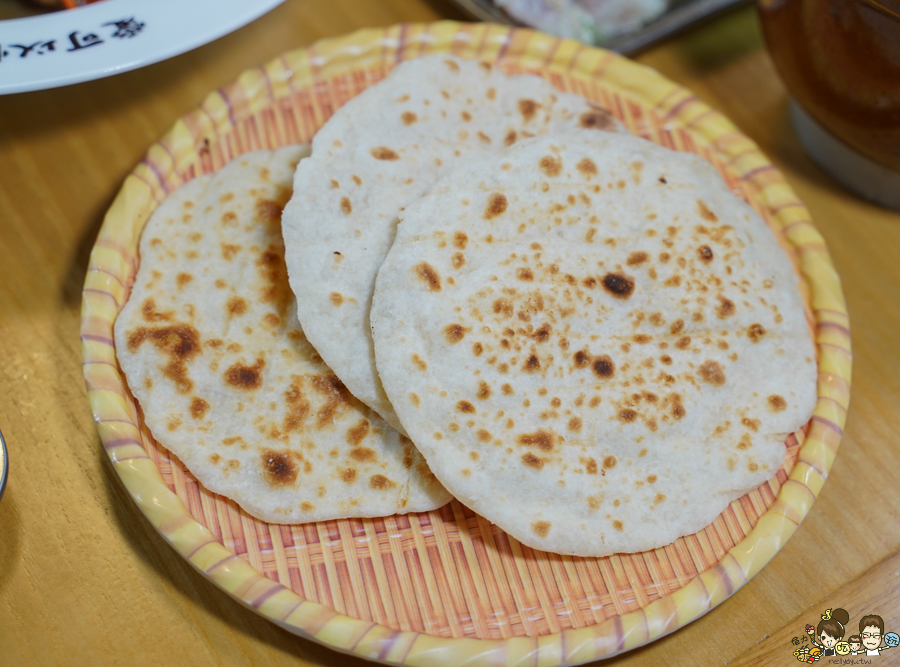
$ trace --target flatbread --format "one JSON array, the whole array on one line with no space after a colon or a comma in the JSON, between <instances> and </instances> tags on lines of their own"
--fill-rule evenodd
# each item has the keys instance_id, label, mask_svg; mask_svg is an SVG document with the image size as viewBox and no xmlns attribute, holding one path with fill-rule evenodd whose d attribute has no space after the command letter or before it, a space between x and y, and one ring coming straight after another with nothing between
<instances>
[{"instance_id":1,"label":"flatbread","mask_svg":"<svg viewBox=\"0 0 900 667\"><path fill-rule=\"evenodd\" d=\"M164 200L147 224L140 243L140 266L131 294L114 325L118 359L153 437L177 456L208 489L233 499L251 515L274 523L296 523L347 517L379 516L434 509L450 500L411 443L350 394L307 342L297 322L295 300L288 287L280 231L281 210L291 193L292 174L298 160L309 153L306 146L244 154L215 174L195 179Z\"/></svg>"},{"instance_id":2,"label":"flatbread","mask_svg":"<svg viewBox=\"0 0 900 667\"><path fill-rule=\"evenodd\" d=\"M605 110L575 95L561 93L541 78L532 75L508 77L491 65L443 55L436 55L399 64L386 79L348 102L322 127L313 140L311 157L300 164L294 180L298 186L284 213L284 236L291 287L298 298L298 317L310 341L351 392L397 428L402 428L380 385L376 371L369 324L369 309L376 273L393 240L398 213L456 165L494 153L526 136L580 127L625 131Z\"/></svg>"},{"instance_id":3,"label":"flatbread","mask_svg":"<svg viewBox=\"0 0 900 667\"><path fill-rule=\"evenodd\" d=\"M625 134L583 133L523 140L503 155L487 156L458 169L402 213L396 240L379 272L371 316L378 367L386 391L408 433L451 494L525 544L543 550L589 557L652 549L704 528L733 500L772 477L785 458L784 438L807 422L816 401L816 362L795 272L771 230L749 206L731 194L712 167L697 156L674 152Z\"/></svg>"}]
</instances>

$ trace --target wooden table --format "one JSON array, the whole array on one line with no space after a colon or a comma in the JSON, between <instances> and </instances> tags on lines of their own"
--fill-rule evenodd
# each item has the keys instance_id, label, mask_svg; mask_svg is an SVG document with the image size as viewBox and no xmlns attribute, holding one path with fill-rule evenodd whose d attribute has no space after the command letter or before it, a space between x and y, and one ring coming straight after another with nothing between
<instances>
[{"instance_id":1,"label":"wooden table","mask_svg":"<svg viewBox=\"0 0 900 667\"><path fill-rule=\"evenodd\" d=\"M0 506L0 665L366 665L294 636L235 603L194 571L144 519L115 476L100 444L86 399L79 346L79 314L88 255L105 212L126 174L178 117L195 107L209 90L230 82L243 70L288 50L362 27L464 16L440 0L289 0L271 14L225 38L172 60L116 77L61 89L0 98L0 399L0 426L9 444L12 476ZM852 322L855 357L852 409L831 475L807 519L775 559L752 581L713 612L680 631L616 661L628 665L793 665L791 639L829 607L846 607L854 621L864 613L881 613L889 630L900 631L900 449L896 445L900 421L900 260L900 216L863 202L841 190L803 154L788 121L785 92L764 49L755 13L747 8L647 52L637 59L685 86L725 114L761 146L808 205L842 276ZM900 656L890 652L878 664L898 664Z\"/></svg>"}]
</instances>

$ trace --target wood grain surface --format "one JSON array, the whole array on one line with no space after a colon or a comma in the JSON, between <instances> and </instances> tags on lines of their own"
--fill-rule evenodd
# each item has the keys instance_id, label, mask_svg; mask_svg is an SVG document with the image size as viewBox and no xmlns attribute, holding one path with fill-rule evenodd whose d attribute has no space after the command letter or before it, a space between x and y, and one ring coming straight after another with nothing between
<instances>
[{"instance_id":1,"label":"wood grain surface","mask_svg":"<svg viewBox=\"0 0 900 667\"><path fill-rule=\"evenodd\" d=\"M438 0L289 0L269 15L212 44L154 66L78 86L0 98L0 426L9 447L11 478L0 504L0 665L367 665L298 638L233 602L177 555L142 516L115 476L99 441L85 395L78 336L81 294L89 252L105 212L126 174L173 122L200 103L206 93L282 52L363 27L463 17L452 5ZM757 142L804 200L829 244L849 304L855 357L851 413L831 475L805 522L775 559L743 589L699 621L649 646L603 664L693 666L794 664L792 639L831 606L849 610L852 626L863 613L880 613L889 630L900 631L900 521L900 449L896 445L900 428L900 260L900 216L866 203L844 192L807 159L789 125L785 92L766 53L754 11L746 8L645 53L638 60L694 91ZM889 652L872 663L900 665L900 657Z\"/></svg>"}]
</instances>

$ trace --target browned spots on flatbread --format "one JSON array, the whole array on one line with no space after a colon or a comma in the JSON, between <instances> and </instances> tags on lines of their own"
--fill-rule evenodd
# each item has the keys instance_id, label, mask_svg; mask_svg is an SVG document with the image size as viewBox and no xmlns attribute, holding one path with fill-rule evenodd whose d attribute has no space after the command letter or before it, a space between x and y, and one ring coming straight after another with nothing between
<instances>
[{"instance_id":1,"label":"browned spots on flatbread","mask_svg":"<svg viewBox=\"0 0 900 667\"><path fill-rule=\"evenodd\" d=\"M713 258L713 252L709 246L703 244L698 250L698 255L699 259L705 263L711 262Z\"/></svg>"},{"instance_id":2,"label":"browned spots on flatbread","mask_svg":"<svg viewBox=\"0 0 900 667\"><path fill-rule=\"evenodd\" d=\"M517 436L516 440L519 445L528 446L533 446L543 451L552 451L554 444L554 437L552 433L544 430L539 430L533 433L524 433Z\"/></svg>"},{"instance_id":3,"label":"browned spots on flatbread","mask_svg":"<svg viewBox=\"0 0 900 667\"><path fill-rule=\"evenodd\" d=\"M291 485L296 481L298 474L298 469L293 460L292 454L288 451L278 452L271 450L264 450L261 455L263 472L265 478L268 483L273 486L284 486Z\"/></svg>"},{"instance_id":4,"label":"browned spots on flatbread","mask_svg":"<svg viewBox=\"0 0 900 667\"><path fill-rule=\"evenodd\" d=\"M267 284L262 290L260 300L265 303L274 303L279 312L284 313L293 301L294 296L290 289L287 276L287 271L283 256L283 250L271 243L266 250L261 252L255 263L258 272Z\"/></svg>"},{"instance_id":5,"label":"browned spots on flatbread","mask_svg":"<svg viewBox=\"0 0 900 667\"><path fill-rule=\"evenodd\" d=\"M532 120L536 114L537 110L540 106L537 102L529 99L520 99L518 103L518 109L523 118L526 123Z\"/></svg>"},{"instance_id":6,"label":"browned spots on flatbread","mask_svg":"<svg viewBox=\"0 0 900 667\"><path fill-rule=\"evenodd\" d=\"M443 61L452 72L457 73L460 71L458 64L452 60L447 59Z\"/></svg>"},{"instance_id":7,"label":"browned spots on flatbread","mask_svg":"<svg viewBox=\"0 0 900 667\"><path fill-rule=\"evenodd\" d=\"M416 354L411 354L411 360L420 370L424 372L428 369L428 364L420 357Z\"/></svg>"},{"instance_id":8,"label":"browned spots on flatbread","mask_svg":"<svg viewBox=\"0 0 900 667\"><path fill-rule=\"evenodd\" d=\"M721 386L725 384L726 380L724 370L720 364L713 360L707 360L699 367L698 372L699 377L704 381L714 386Z\"/></svg>"},{"instance_id":9,"label":"browned spots on flatbread","mask_svg":"<svg viewBox=\"0 0 900 667\"><path fill-rule=\"evenodd\" d=\"M635 334L632 338L633 341L638 344L646 344L652 341L652 336L645 334Z\"/></svg>"},{"instance_id":10,"label":"browned spots on flatbread","mask_svg":"<svg viewBox=\"0 0 900 667\"><path fill-rule=\"evenodd\" d=\"M202 419L209 408L209 403L203 399L195 396L192 400L190 407L191 416L195 419Z\"/></svg>"},{"instance_id":11,"label":"browned spots on flatbread","mask_svg":"<svg viewBox=\"0 0 900 667\"><path fill-rule=\"evenodd\" d=\"M141 310L143 319L148 322L171 321L173 315L172 311L167 311L163 312L157 311L155 300L152 298L148 298L142 303Z\"/></svg>"},{"instance_id":12,"label":"browned spots on flatbread","mask_svg":"<svg viewBox=\"0 0 900 667\"><path fill-rule=\"evenodd\" d=\"M356 175L353 175L352 178L353 182L358 186L362 185L362 181L360 177Z\"/></svg>"},{"instance_id":13,"label":"browned spots on flatbread","mask_svg":"<svg viewBox=\"0 0 900 667\"><path fill-rule=\"evenodd\" d=\"M534 277L531 269L526 267L522 267L517 270L517 279L524 281L533 281Z\"/></svg>"},{"instance_id":14,"label":"browned spots on flatbread","mask_svg":"<svg viewBox=\"0 0 900 667\"><path fill-rule=\"evenodd\" d=\"M222 257L227 261L231 261L239 251L241 251L242 247L241 245L233 244L223 243L220 244Z\"/></svg>"},{"instance_id":15,"label":"browned spots on flatbread","mask_svg":"<svg viewBox=\"0 0 900 667\"><path fill-rule=\"evenodd\" d=\"M492 309L495 314L501 314L506 317L510 317L513 313L513 306L508 300L501 298L494 301L492 305Z\"/></svg>"},{"instance_id":16,"label":"browned spots on flatbread","mask_svg":"<svg viewBox=\"0 0 900 667\"><path fill-rule=\"evenodd\" d=\"M378 458L375 450L368 448L358 446L349 451L350 458L356 461L367 463L375 462ZM357 435L351 433L355 430L358 430L359 427L355 427L348 432L348 440L357 439ZM363 419L365 428L363 435L368 431L368 422Z\"/></svg>"},{"instance_id":17,"label":"browned spots on flatbread","mask_svg":"<svg viewBox=\"0 0 900 667\"><path fill-rule=\"evenodd\" d=\"M523 372L538 372L541 368L541 364L539 358L535 354L531 354L524 362L522 368Z\"/></svg>"},{"instance_id":18,"label":"browned spots on flatbread","mask_svg":"<svg viewBox=\"0 0 900 667\"><path fill-rule=\"evenodd\" d=\"M369 421L365 419L361 419L356 425L347 430L346 437L347 442L351 445L358 447L370 430L370 425ZM359 460L364 460L359 457L351 452L351 456ZM365 460L375 460L373 458Z\"/></svg>"},{"instance_id":19,"label":"browned spots on flatbread","mask_svg":"<svg viewBox=\"0 0 900 667\"><path fill-rule=\"evenodd\" d=\"M410 392L409 397L410 401L415 407L419 407L420 403L420 398L416 393L412 392Z\"/></svg>"},{"instance_id":20,"label":"browned spots on flatbread","mask_svg":"<svg viewBox=\"0 0 900 667\"><path fill-rule=\"evenodd\" d=\"M508 146L512 145L517 139L517 134L515 130L510 130L507 134L504 139L504 145Z\"/></svg>"},{"instance_id":21,"label":"browned spots on flatbread","mask_svg":"<svg viewBox=\"0 0 900 667\"><path fill-rule=\"evenodd\" d=\"M545 537L548 535L552 525L549 521L538 521L531 524L531 528L534 533L540 537Z\"/></svg>"},{"instance_id":22,"label":"browned spots on flatbread","mask_svg":"<svg viewBox=\"0 0 900 667\"><path fill-rule=\"evenodd\" d=\"M648 253L641 251L637 251L630 253L626 261L628 266L637 266L642 264L648 261L649 257Z\"/></svg>"},{"instance_id":23,"label":"browned spots on flatbread","mask_svg":"<svg viewBox=\"0 0 900 667\"><path fill-rule=\"evenodd\" d=\"M461 252L457 252L451 257L451 261L452 265L455 269L459 269L464 266L466 262L465 255Z\"/></svg>"},{"instance_id":24,"label":"browned spots on flatbread","mask_svg":"<svg viewBox=\"0 0 900 667\"><path fill-rule=\"evenodd\" d=\"M618 520L614 520L612 524L614 529L617 531L621 532L625 529L622 522Z\"/></svg>"},{"instance_id":25,"label":"browned spots on flatbread","mask_svg":"<svg viewBox=\"0 0 900 667\"><path fill-rule=\"evenodd\" d=\"M674 344L674 346L679 349L686 349L690 346L691 342L691 336L681 336Z\"/></svg>"},{"instance_id":26,"label":"browned spots on flatbread","mask_svg":"<svg viewBox=\"0 0 900 667\"><path fill-rule=\"evenodd\" d=\"M616 126L612 116L608 111L599 107L594 107L592 111L582 113L579 118L579 127L586 129L611 130Z\"/></svg>"},{"instance_id":27,"label":"browned spots on flatbread","mask_svg":"<svg viewBox=\"0 0 900 667\"><path fill-rule=\"evenodd\" d=\"M447 341L451 344L455 344L461 341L469 330L469 329L457 323L453 323L444 328L444 335Z\"/></svg>"},{"instance_id":28,"label":"browned spots on flatbread","mask_svg":"<svg viewBox=\"0 0 900 667\"><path fill-rule=\"evenodd\" d=\"M615 364L609 355L602 355L593 360L592 367L592 371L597 377L605 379L612 377L615 373Z\"/></svg>"},{"instance_id":29,"label":"browned spots on flatbread","mask_svg":"<svg viewBox=\"0 0 900 667\"><path fill-rule=\"evenodd\" d=\"M301 503L300 507L303 512L309 512L313 510L315 508L313 504L307 501L305 501Z\"/></svg>"},{"instance_id":30,"label":"browned spots on flatbread","mask_svg":"<svg viewBox=\"0 0 900 667\"><path fill-rule=\"evenodd\" d=\"M765 328L760 324L756 323L749 326L747 332L748 337L752 342L756 343L760 341L766 332Z\"/></svg>"},{"instance_id":31,"label":"browned spots on flatbread","mask_svg":"<svg viewBox=\"0 0 900 667\"><path fill-rule=\"evenodd\" d=\"M618 413L617 417L621 422L626 423L634 422L638 415L636 411L632 409L628 408L622 408Z\"/></svg>"},{"instance_id":32,"label":"browned spots on flatbread","mask_svg":"<svg viewBox=\"0 0 900 667\"><path fill-rule=\"evenodd\" d=\"M550 339L552 332L552 326L548 323L543 323L540 327L531 334L531 337L540 343L545 343Z\"/></svg>"},{"instance_id":33,"label":"browned spots on flatbread","mask_svg":"<svg viewBox=\"0 0 900 667\"><path fill-rule=\"evenodd\" d=\"M357 474L356 470L352 468L348 468L341 471L340 478L346 483L351 483L355 481Z\"/></svg>"},{"instance_id":34,"label":"browned spots on flatbread","mask_svg":"<svg viewBox=\"0 0 900 667\"><path fill-rule=\"evenodd\" d=\"M394 161L399 159L399 155L394 151L387 147L381 146L372 149L370 152L375 159L387 161Z\"/></svg>"},{"instance_id":35,"label":"browned spots on flatbread","mask_svg":"<svg viewBox=\"0 0 900 667\"><path fill-rule=\"evenodd\" d=\"M301 390L302 380L301 376L293 375L291 383L288 388L284 393L286 408L282 429L287 433L300 429L310 410L311 404Z\"/></svg>"},{"instance_id":36,"label":"browned spots on flatbread","mask_svg":"<svg viewBox=\"0 0 900 667\"><path fill-rule=\"evenodd\" d=\"M441 280L439 275L435 269L426 262L422 262L414 267L416 274L427 286L429 291L436 292L441 291Z\"/></svg>"},{"instance_id":37,"label":"browned spots on flatbread","mask_svg":"<svg viewBox=\"0 0 900 667\"><path fill-rule=\"evenodd\" d=\"M685 324L684 320L680 318L674 322L670 326L670 331L672 335L676 335L681 332L684 328Z\"/></svg>"},{"instance_id":38,"label":"browned spots on flatbread","mask_svg":"<svg viewBox=\"0 0 900 667\"><path fill-rule=\"evenodd\" d=\"M665 364L666 365L671 365L673 362L671 356L667 355L662 355L660 358L661 363Z\"/></svg>"},{"instance_id":39,"label":"browned spots on flatbread","mask_svg":"<svg viewBox=\"0 0 900 667\"><path fill-rule=\"evenodd\" d=\"M467 111L463 110L460 115L464 122L470 122L472 118L471 114Z\"/></svg>"},{"instance_id":40,"label":"browned spots on flatbread","mask_svg":"<svg viewBox=\"0 0 900 667\"><path fill-rule=\"evenodd\" d=\"M347 197L343 197L340 202L340 206L341 210L344 214L348 214L352 213L353 208L350 199Z\"/></svg>"},{"instance_id":41,"label":"browned spots on flatbread","mask_svg":"<svg viewBox=\"0 0 900 667\"><path fill-rule=\"evenodd\" d=\"M227 303L226 305L229 315L234 315L239 316L244 314L247 310L247 304L245 300L240 297L232 297Z\"/></svg>"},{"instance_id":42,"label":"browned spots on flatbread","mask_svg":"<svg viewBox=\"0 0 900 667\"><path fill-rule=\"evenodd\" d=\"M787 402L782 396L778 395L770 395L767 400L769 405L772 410L777 412L782 411L787 408Z\"/></svg>"},{"instance_id":43,"label":"browned spots on flatbread","mask_svg":"<svg viewBox=\"0 0 900 667\"><path fill-rule=\"evenodd\" d=\"M480 130L477 134L477 135L481 141L488 144L492 143L490 137Z\"/></svg>"},{"instance_id":44,"label":"browned spots on flatbread","mask_svg":"<svg viewBox=\"0 0 900 667\"><path fill-rule=\"evenodd\" d=\"M686 411L681 401L680 394L674 393L667 396L667 401L671 408L671 415L677 420L681 419L686 415Z\"/></svg>"},{"instance_id":45,"label":"browned spots on flatbread","mask_svg":"<svg viewBox=\"0 0 900 667\"><path fill-rule=\"evenodd\" d=\"M401 119L404 125L409 126L417 121L417 114L410 111L406 111L401 115Z\"/></svg>"},{"instance_id":46,"label":"browned spots on flatbread","mask_svg":"<svg viewBox=\"0 0 900 667\"><path fill-rule=\"evenodd\" d=\"M468 238L464 231L457 231L454 235L453 241L453 245L457 248L461 250L465 249L467 244Z\"/></svg>"},{"instance_id":47,"label":"browned spots on flatbread","mask_svg":"<svg viewBox=\"0 0 900 667\"><path fill-rule=\"evenodd\" d=\"M237 215L233 211L229 211L224 213L221 219L222 226L231 226L237 224Z\"/></svg>"},{"instance_id":48,"label":"browned spots on flatbread","mask_svg":"<svg viewBox=\"0 0 900 667\"><path fill-rule=\"evenodd\" d=\"M279 223L281 220L283 209L289 197L283 195L284 201L275 201L267 199L258 200L255 204L255 217L263 222L271 224Z\"/></svg>"},{"instance_id":49,"label":"browned spots on flatbread","mask_svg":"<svg viewBox=\"0 0 900 667\"><path fill-rule=\"evenodd\" d=\"M341 306L344 300L343 297L340 293L336 292L332 292L329 297L330 303L334 306Z\"/></svg>"},{"instance_id":50,"label":"browned spots on flatbread","mask_svg":"<svg viewBox=\"0 0 900 667\"><path fill-rule=\"evenodd\" d=\"M582 422L581 418L577 417L571 417L568 423L568 429L576 432L580 431L582 427Z\"/></svg>"},{"instance_id":51,"label":"browned spots on flatbread","mask_svg":"<svg viewBox=\"0 0 900 667\"><path fill-rule=\"evenodd\" d=\"M392 488L397 484L385 476L377 473L370 478L370 487L377 490L384 490Z\"/></svg>"},{"instance_id":52,"label":"browned spots on flatbread","mask_svg":"<svg viewBox=\"0 0 900 667\"><path fill-rule=\"evenodd\" d=\"M492 435L488 431L484 429L479 429L476 434L479 440L484 443L491 441ZM473 451L471 458L474 460L478 460L478 453Z\"/></svg>"},{"instance_id":53,"label":"browned spots on flatbread","mask_svg":"<svg viewBox=\"0 0 900 667\"><path fill-rule=\"evenodd\" d=\"M507 197L503 194L494 192L489 196L487 205L484 212L484 218L489 220L505 212L508 205Z\"/></svg>"},{"instance_id":54,"label":"browned spots on flatbread","mask_svg":"<svg viewBox=\"0 0 900 667\"><path fill-rule=\"evenodd\" d=\"M464 413L475 413L476 410L473 404L468 401L462 400L457 403L457 411Z\"/></svg>"},{"instance_id":55,"label":"browned spots on flatbread","mask_svg":"<svg viewBox=\"0 0 900 667\"><path fill-rule=\"evenodd\" d=\"M718 218L708 207L704 201L698 199L697 204L699 213L702 218L710 222L717 222Z\"/></svg>"},{"instance_id":56,"label":"browned spots on flatbread","mask_svg":"<svg viewBox=\"0 0 900 667\"><path fill-rule=\"evenodd\" d=\"M492 392L488 383L484 381L480 381L479 386L477 393L477 397L482 400L489 398Z\"/></svg>"},{"instance_id":57,"label":"browned spots on flatbread","mask_svg":"<svg viewBox=\"0 0 900 667\"><path fill-rule=\"evenodd\" d=\"M587 366L591 361L591 356L588 351L584 350L579 350L573 355L573 359L574 365L578 368L582 368Z\"/></svg>"},{"instance_id":58,"label":"browned spots on flatbread","mask_svg":"<svg viewBox=\"0 0 900 667\"><path fill-rule=\"evenodd\" d=\"M135 353L145 340L150 340L157 350L170 358L167 364L162 370L164 375L175 383L177 390L181 393L187 393L192 389L193 383L187 375L187 362L201 351L201 345L199 333L189 324L177 323L172 325L154 329L139 327L128 334L127 345L129 352Z\"/></svg>"},{"instance_id":59,"label":"browned spots on flatbread","mask_svg":"<svg viewBox=\"0 0 900 667\"><path fill-rule=\"evenodd\" d=\"M334 179L331 179L330 184L332 189L339 189L340 185L338 181Z\"/></svg>"},{"instance_id":60,"label":"browned spots on flatbread","mask_svg":"<svg viewBox=\"0 0 900 667\"><path fill-rule=\"evenodd\" d=\"M538 457L530 452L528 452L522 455L521 460L526 466L539 470L544 467L544 459Z\"/></svg>"},{"instance_id":61,"label":"browned spots on flatbread","mask_svg":"<svg viewBox=\"0 0 900 667\"><path fill-rule=\"evenodd\" d=\"M177 417L170 415L167 421L167 430L172 431L177 430L183 423L181 419Z\"/></svg>"},{"instance_id":62,"label":"browned spots on flatbread","mask_svg":"<svg viewBox=\"0 0 900 667\"><path fill-rule=\"evenodd\" d=\"M227 384L241 390L254 390L259 389L262 385L262 376L261 372L265 365L265 360L258 358L252 366L247 366L240 362L235 363L225 372L224 377Z\"/></svg>"},{"instance_id":63,"label":"browned spots on flatbread","mask_svg":"<svg viewBox=\"0 0 900 667\"><path fill-rule=\"evenodd\" d=\"M735 314L736 310L735 304L730 300L723 296L718 297L719 304L716 308L717 315L719 319L724 319Z\"/></svg>"},{"instance_id":64,"label":"browned spots on flatbread","mask_svg":"<svg viewBox=\"0 0 900 667\"><path fill-rule=\"evenodd\" d=\"M186 285L193 280L193 275L186 273L182 272L177 274L176 279L176 284L179 289L183 288Z\"/></svg>"},{"instance_id":65,"label":"browned spots on flatbread","mask_svg":"<svg viewBox=\"0 0 900 667\"><path fill-rule=\"evenodd\" d=\"M757 432L759 427L761 423L759 419L751 419L746 417L742 419L742 425L754 432Z\"/></svg>"},{"instance_id":66,"label":"browned spots on flatbread","mask_svg":"<svg viewBox=\"0 0 900 667\"><path fill-rule=\"evenodd\" d=\"M576 166L579 172L586 176L596 175L598 171L596 164L591 160L585 156Z\"/></svg>"},{"instance_id":67,"label":"browned spots on flatbread","mask_svg":"<svg viewBox=\"0 0 900 667\"><path fill-rule=\"evenodd\" d=\"M539 167L544 174L551 177L556 177L562 172L562 164L561 160L552 156L543 156L539 162Z\"/></svg>"},{"instance_id":68,"label":"browned spots on flatbread","mask_svg":"<svg viewBox=\"0 0 900 667\"><path fill-rule=\"evenodd\" d=\"M737 445L737 449L742 450L746 450L752 446L752 441L748 433L743 433Z\"/></svg>"},{"instance_id":69,"label":"browned spots on flatbread","mask_svg":"<svg viewBox=\"0 0 900 667\"><path fill-rule=\"evenodd\" d=\"M340 380L334 374L314 376L311 381L311 386L324 400L323 404L318 408L316 415L316 425L319 429L333 425L337 416L352 406L354 400L349 392Z\"/></svg>"},{"instance_id":70,"label":"browned spots on flatbread","mask_svg":"<svg viewBox=\"0 0 900 667\"><path fill-rule=\"evenodd\" d=\"M486 97L490 100L494 100L496 97L496 92L495 88L491 87L486 92Z\"/></svg>"},{"instance_id":71,"label":"browned spots on flatbread","mask_svg":"<svg viewBox=\"0 0 900 667\"><path fill-rule=\"evenodd\" d=\"M604 458L603 463L603 468L610 469L616 466L617 460L615 456L609 455Z\"/></svg>"},{"instance_id":72,"label":"browned spots on flatbread","mask_svg":"<svg viewBox=\"0 0 900 667\"><path fill-rule=\"evenodd\" d=\"M477 357L483 353L483 343L477 342L473 344L472 349L473 355Z\"/></svg>"},{"instance_id":73,"label":"browned spots on flatbread","mask_svg":"<svg viewBox=\"0 0 900 667\"><path fill-rule=\"evenodd\" d=\"M602 283L607 292L617 299L626 299L630 297L634 290L635 285L634 280L630 277L620 273L608 273L602 278Z\"/></svg>"}]
</instances>

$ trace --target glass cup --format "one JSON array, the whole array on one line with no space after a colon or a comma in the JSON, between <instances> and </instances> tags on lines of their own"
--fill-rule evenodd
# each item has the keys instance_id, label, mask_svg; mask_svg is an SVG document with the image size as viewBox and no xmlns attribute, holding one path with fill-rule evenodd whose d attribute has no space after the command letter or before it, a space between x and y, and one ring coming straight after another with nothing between
<instances>
[{"instance_id":1,"label":"glass cup","mask_svg":"<svg viewBox=\"0 0 900 667\"><path fill-rule=\"evenodd\" d=\"M900 0L758 0L757 4L766 41L774 64L792 97L791 116L799 137L809 155L842 184L867 198L890 207L900 209Z\"/></svg>"}]
</instances>

